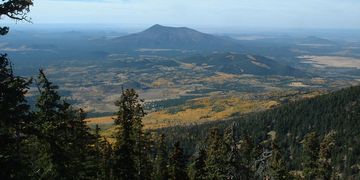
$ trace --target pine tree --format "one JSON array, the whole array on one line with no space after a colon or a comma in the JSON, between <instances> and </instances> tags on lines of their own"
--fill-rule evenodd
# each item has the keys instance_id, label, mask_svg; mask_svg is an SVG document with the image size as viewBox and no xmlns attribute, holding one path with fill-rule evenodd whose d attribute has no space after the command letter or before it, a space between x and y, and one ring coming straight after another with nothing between
<instances>
[{"instance_id":1,"label":"pine tree","mask_svg":"<svg viewBox=\"0 0 360 180\"><path fill-rule=\"evenodd\" d=\"M271 149L270 168L270 173L271 179L278 180L287 180L291 179L291 176L290 175L284 159L283 156L283 154L278 144L278 139L276 133L275 136L272 140L271 143Z\"/></svg>"},{"instance_id":2,"label":"pine tree","mask_svg":"<svg viewBox=\"0 0 360 180\"><path fill-rule=\"evenodd\" d=\"M24 149L25 151L30 147L27 145L31 140L29 133L30 128L28 124L32 119L29 115L29 107L26 102L25 97L31 81L14 75L10 62L6 54L0 54L0 168L1 166L0 175L0 179L25 179L30 177L33 173L29 156L27 152L22 152ZM23 20L28 21L27 14L30 10L30 6L34 3L30 0L3 0L0 4L0 20L5 16L11 19L21 21ZM9 27L4 27L0 26L0 37L7 34L9 31Z\"/></svg>"},{"instance_id":3,"label":"pine tree","mask_svg":"<svg viewBox=\"0 0 360 180\"><path fill-rule=\"evenodd\" d=\"M94 157L89 154L93 153L93 145L96 139L90 132L84 121L85 115L81 109L78 110L73 108L61 98L57 92L58 87L52 84L47 78L42 70L40 70L38 80L38 88L40 95L36 104L36 110L35 115L36 119L34 126L37 131L36 135L37 135L40 141L48 145L47 152L50 162L40 169L40 172L43 172L48 175L40 175L41 177L46 176L57 179L70 179L76 177L83 178L96 176L94 169L93 159Z\"/></svg>"},{"instance_id":4,"label":"pine tree","mask_svg":"<svg viewBox=\"0 0 360 180\"><path fill-rule=\"evenodd\" d=\"M320 145L319 156L319 178L326 180L330 180L333 174L332 160L331 160L335 146L335 137L336 133L333 131L329 132L331 133L326 134L322 141Z\"/></svg>"},{"instance_id":5,"label":"pine tree","mask_svg":"<svg viewBox=\"0 0 360 180\"><path fill-rule=\"evenodd\" d=\"M29 112L29 107L26 103L25 96L29 87L30 81L14 75L10 62L6 56L7 55L0 55L0 144L0 179L5 179L12 178L17 179L26 178L28 173L28 167L26 167L26 162L24 162L24 158L21 151L23 141L27 138L24 131L31 119Z\"/></svg>"},{"instance_id":6,"label":"pine tree","mask_svg":"<svg viewBox=\"0 0 360 180\"><path fill-rule=\"evenodd\" d=\"M138 140L138 146L136 154L137 154L136 160L137 164L138 179L141 180L143 180L152 179L153 169L153 162L151 161L152 157L151 158L152 148L152 143L150 140L150 135L147 131L146 133L142 133L142 134Z\"/></svg>"},{"instance_id":7,"label":"pine tree","mask_svg":"<svg viewBox=\"0 0 360 180\"><path fill-rule=\"evenodd\" d=\"M101 137L99 131L101 130L100 129L97 124L95 128L95 135L98 139L98 140L95 145L95 148L97 152L97 179L104 179L109 180L113 179L112 172L112 168L113 152L111 144L108 141L105 137Z\"/></svg>"},{"instance_id":8,"label":"pine tree","mask_svg":"<svg viewBox=\"0 0 360 180\"><path fill-rule=\"evenodd\" d=\"M158 141L159 141L157 149L157 151L154 164L154 179L157 180L165 180L169 179L168 164L168 154L166 145L165 140L165 135L163 134L161 134Z\"/></svg>"},{"instance_id":9,"label":"pine tree","mask_svg":"<svg viewBox=\"0 0 360 180\"><path fill-rule=\"evenodd\" d=\"M227 175L228 175L227 162L227 156L226 145L223 139L223 137L220 133L219 129L215 128L210 131L210 134L207 145L208 147L206 163L207 179L226 179Z\"/></svg>"},{"instance_id":10,"label":"pine tree","mask_svg":"<svg viewBox=\"0 0 360 180\"><path fill-rule=\"evenodd\" d=\"M226 144L227 162L227 167L226 165L227 173L227 178L225 179L241 179L242 171L243 168L241 162L241 158L238 147L237 144L238 146L235 136L235 131L234 124L233 124L225 130L225 134L224 139Z\"/></svg>"},{"instance_id":11,"label":"pine tree","mask_svg":"<svg viewBox=\"0 0 360 180\"><path fill-rule=\"evenodd\" d=\"M126 89L122 94L119 100L114 103L119 109L117 113L117 117L115 119L115 123L118 127L116 135L116 141L114 153L115 162L114 169L114 174L115 178L120 179L136 179L140 176L142 176L138 168L141 167L143 162L140 159L142 151L143 145L141 141L142 137L142 126L141 121L145 114L143 109L142 100L139 100L138 94L132 89Z\"/></svg>"},{"instance_id":12,"label":"pine tree","mask_svg":"<svg viewBox=\"0 0 360 180\"><path fill-rule=\"evenodd\" d=\"M198 153L198 155L195 160L191 167L191 168L193 172L191 179L196 180L205 180L207 176L206 169L206 161L207 157L206 152L204 149L200 149Z\"/></svg>"},{"instance_id":13,"label":"pine tree","mask_svg":"<svg viewBox=\"0 0 360 180\"><path fill-rule=\"evenodd\" d=\"M170 157L170 179L173 180L185 180L189 179L187 174L186 171L186 161L183 150L180 146L180 142L176 142L173 148L174 148L172 153Z\"/></svg>"},{"instance_id":14,"label":"pine tree","mask_svg":"<svg viewBox=\"0 0 360 180\"><path fill-rule=\"evenodd\" d=\"M316 132L313 132L306 134L303 141L302 140L303 150L303 174L305 178L311 180L316 178L318 174L318 163L317 163L319 152L319 143L318 141Z\"/></svg>"},{"instance_id":15,"label":"pine tree","mask_svg":"<svg viewBox=\"0 0 360 180\"><path fill-rule=\"evenodd\" d=\"M252 179L253 177L254 171L252 167L254 163L255 159L258 155L254 152L255 150L255 146L251 138L251 137L246 134L245 134L239 144L239 151L241 155L242 173L241 173L243 178L241 179Z\"/></svg>"}]
</instances>

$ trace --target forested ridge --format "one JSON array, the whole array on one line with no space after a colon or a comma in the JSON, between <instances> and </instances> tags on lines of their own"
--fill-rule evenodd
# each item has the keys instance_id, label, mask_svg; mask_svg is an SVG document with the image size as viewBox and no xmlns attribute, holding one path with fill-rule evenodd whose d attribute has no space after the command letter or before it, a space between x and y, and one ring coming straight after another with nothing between
<instances>
[{"instance_id":1,"label":"forested ridge","mask_svg":"<svg viewBox=\"0 0 360 180\"><path fill-rule=\"evenodd\" d=\"M190 155L198 150L194 144L204 145L204 138L212 128L216 128L224 132L226 128L232 126L235 132L236 140L241 141L246 137L251 137L254 144L262 144L268 140L269 134L276 133L278 137L278 143L283 155L286 160L286 166L294 170L300 170L303 162L303 141L307 134L315 133L318 141L325 137L328 133L333 133L333 136L336 141L331 158L334 170L345 179L359 177L359 152L360 129L359 120L360 86L354 86L313 98L294 102L263 112L236 117L228 121L217 122L194 126L175 127L158 130L158 132L164 133L171 137L171 141L176 140L183 142L183 145Z\"/></svg>"}]
</instances>

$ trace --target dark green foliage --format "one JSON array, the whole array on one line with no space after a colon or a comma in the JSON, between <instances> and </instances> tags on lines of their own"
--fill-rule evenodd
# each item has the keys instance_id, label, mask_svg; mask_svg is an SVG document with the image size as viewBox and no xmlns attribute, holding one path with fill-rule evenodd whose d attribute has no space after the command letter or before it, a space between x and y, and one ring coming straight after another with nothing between
<instances>
[{"instance_id":1,"label":"dark green foliage","mask_svg":"<svg viewBox=\"0 0 360 180\"><path fill-rule=\"evenodd\" d=\"M136 150L137 158L136 156L137 168L138 176L137 178L141 180L151 179L152 177L153 168L152 155L151 157L152 149L152 143L150 140L150 134L146 133L143 133L139 138L137 141L138 142L137 147L137 152Z\"/></svg>"},{"instance_id":2,"label":"dark green foliage","mask_svg":"<svg viewBox=\"0 0 360 180\"><path fill-rule=\"evenodd\" d=\"M142 124L141 122L142 118L145 114L143 107L142 100L140 100L138 95L132 88L131 90L127 89L128 90L123 91L120 100L116 101L115 105L119 108L116 119L115 120L115 124L118 125L118 130L116 136L117 141L115 146L114 155L115 161L114 172L114 176L118 179L133 179L143 177L143 165L148 163L146 159L148 149L145 145L146 143L144 137L145 137L142 130Z\"/></svg>"},{"instance_id":3,"label":"dark green foliage","mask_svg":"<svg viewBox=\"0 0 360 180\"><path fill-rule=\"evenodd\" d=\"M336 143L334 142L336 141L335 138L336 133L333 131L329 133L323 138L323 139L320 145L318 165L319 169L318 175L320 179L328 180L332 179L333 175L334 175L333 171L334 169L332 161L332 158L334 151Z\"/></svg>"},{"instance_id":4,"label":"dark green foliage","mask_svg":"<svg viewBox=\"0 0 360 180\"><path fill-rule=\"evenodd\" d=\"M153 174L154 179L159 180L166 180L169 178L168 161L168 152L165 141L165 135L163 134L161 134L158 141L158 145L154 162L154 176Z\"/></svg>"},{"instance_id":5,"label":"dark green foliage","mask_svg":"<svg viewBox=\"0 0 360 180\"><path fill-rule=\"evenodd\" d=\"M315 132L313 132L306 135L302 143L303 145L303 174L305 178L310 180L315 178L317 176L318 172L317 173L318 168L318 164L317 162L318 158L319 146L319 141L317 136Z\"/></svg>"},{"instance_id":6,"label":"dark green foliage","mask_svg":"<svg viewBox=\"0 0 360 180\"><path fill-rule=\"evenodd\" d=\"M170 160L170 179L173 180L184 180L189 179L187 174L186 167L186 160L183 149L180 146L180 142L176 142L174 145L172 155L171 153Z\"/></svg>"},{"instance_id":7,"label":"dark green foliage","mask_svg":"<svg viewBox=\"0 0 360 180\"><path fill-rule=\"evenodd\" d=\"M287 166L284 159L282 150L281 149L278 144L278 139L276 135L276 133L271 142L271 149L270 168L270 175L271 179L280 180L287 180L291 179L291 177Z\"/></svg>"},{"instance_id":8,"label":"dark green foliage","mask_svg":"<svg viewBox=\"0 0 360 180\"><path fill-rule=\"evenodd\" d=\"M27 124L31 119L29 112L29 107L26 103L25 97L30 81L14 75L9 61L5 55L0 55L0 144L0 179L6 179L11 178L18 179L25 178L26 174L21 174L22 170L26 173L26 164L23 160L22 147L27 137L23 133L27 128Z\"/></svg>"},{"instance_id":9,"label":"dark green foliage","mask_svg":"<svg viewBox=\"0 0 360 180\"><path fill-rule=\"evenodd\" d=\"M256 153L256 148L252 138L247 135L244 135L241 140L239 144L239 152L241 155L241 159L242 169L241 167L242 173L241 172L243 179L252 179L252 178L254 174L253 163L255 159L259 154Z\"/></svg>"},{"instance_id":10,"label":"dark green foliage","mask_svg":"<svg viewBox=\"0 0 360 180\"><path fill-rule=\"evenodd\" d=\"M234 124L225 130L225 133L224 138L227 148L227 153L226 157L227 163L226 169L227 167L227 178L225 179L241 179L242 177L242 172L243 168L241 162L241 155L239 151L238 144L236 138L235 130L234 128Z\"/></svg>"},{"instance_id":11,"label":"dark green foliage","mask_svg":"<svg viewBox=\"0 0 360 180\"><path fill-rule=\"evenodd\" d=\"M97 161L96 159L97 165L96 169L97 171L97 175L98 179L112 179L113 175L112 174L113 152L112 146L111 145L107 140L106 138L102 138L99 134L99 131L100 129L97 124L95 130L95 137L98 139L95 145L95 151L99 153L97 157L96 155Z\"/></svg>"},{"instance_id":12,"label":"dark green foliage","mask_svg":"<svg viewBox=\"0 0 360 180\"><path fill-rule=\"evenodd\" d=\"M283 159L289 171L295 171L302 170L302 153L302 146L301 142L306 134L316 131L319 142L328 133L333 130L336 131L336 146L335 153L331 153L331 160L333 173L345 178L358 179L360 171L357 167L360 162L360 145L360 125L359 121L360 117L360 87L356 86L343 89L338 91L312 98L289 103L273 109L258 113L235 117L231 120L223 122L214 122L195 126L179 127L175 127L158 130L159 133L164 133L171 137L176 141L181 141L188 154L193 154L196 150L195 144L202 144L209 131L214 127L218 128L220 132L224 130L235 122L236 136L240 141L240 154L244 162L248 161L247 163L243 163L250 174L254 174L251 162L254 162L254 157L258 157L262 152L262 148L260 143L267 139L267 133L271 131L277 132L278 138L277 143L281 150ZM251 136L249 145L252 146L251 151L244 151L241 144L244 143L247 136ZM319 149L316 154L319 156Z\"/></svg>"},{"instance_id":13,"label":"dark green foliage","mask_svg":"<svg viewBox=\"0 0 360 180\"><path fill-rule=\"evenodd\" d=\"M47 78L42 70L40 70L38 81L38 87L40 95L37 102L35 115L36 119L33 126L36 130L36 135L41 143L45 144L46 154L48 154L49 162L45 167L40 167L40 177L55 177L58 179L70 179L76 177L78 177L82 179L86 177L96 177L96 167L94 163L94 155L96 155L92 147L96 140L94 135L90 134L89 129L84 122L85 116L81 109L80 110L74 109L67 103L61 99L57 92L58 87L53 85ZM41 173L47 173L45 175Z\"/></svg>"},{"instance_id":14,"label":"dark green foliage","mask_svg":"<svg viewBox=\"0 0 360 180\"><path fill-rule=\"evenodd\" d=\"M202 180L206 179L207 174L206 171L206 162L205 162L207 158L206 151L204 149L200 149L196 158L191 166L191 179L196 180Z\"/></svg>"},{"instance_id":15,"label":"dark green foliage","mask_svg":"<svg viewBox=\"0 0 360 180\"><path fill-rule=\"evenodd\" d=\"M213 130L212 128L208 137L207 150L208 148L207 155L206 164L207 178L210 179L222 179L226 178L228 174L227 163L227 147L224 141L223 136L220 132L219 129L214 128Z\"/></svg>"}]
</instances>

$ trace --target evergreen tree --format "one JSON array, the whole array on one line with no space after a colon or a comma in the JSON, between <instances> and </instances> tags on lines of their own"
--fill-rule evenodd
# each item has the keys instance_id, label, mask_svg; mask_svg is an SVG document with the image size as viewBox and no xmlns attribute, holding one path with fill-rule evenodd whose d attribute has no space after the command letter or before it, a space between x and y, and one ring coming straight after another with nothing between
<instances>
[{"instance_id":1,"label":"evergreen tree","mask_svg":"<svg viewBox=\"0 0 360 180\"><path fill-rule=\"evenodd\" d=\"M258 155L254 152L255 150L255 146L251 138L251 137L246 134L245 134L239 144L239 151L241 155L241 159L242 169L241 167L242 173L242 179L252 179L253 177L254 171L252 167L254 163L255 159L259 154Z\"/></svg>"},{"instance_id":2,"label":"evergreen tree","mask_svg":"<svg viewBox=\"0 0 360 180\"><path fill-rule=\"evenodd\" d=\"M29 114L29 107L26 103L25 96L27 92L30 81L14 75L10 62L6 54L0 54L0 169L0 179L24 179L28 177L28 175L32 173L23 153L21 148L26 145L23 144L28 137L24 131L30 119ZM3 0L0 4L0 20L5 16L17 20L27 20L26 15L29 11L29 7L33 4L31 0ZM0 36L6 35L9 31L9 27L0 27Z\"/></svg>"},{"instance_id":3,"label":"evergreen tree","mask_svg":"<svg viewBox=\"0 0 360 180\"><path fill-rule=\"evenodd\" d=\"M27 92L30 81L14 75L9 61L6 55L0 55L0 144L0 179L21 179L27 177L28 171L22 155L21 149L23 145L22 143L26 138L24 131L28 123L32 119L29 115L29 107L26 103L25 96Z\"/></svg>"},{"instance_id":4,"label":"evergreen tree","mask_svg":"<svg viewBox=\"0 0 360 180\"><path fill-rule=\"evenodd\" d=\"M153 162L151 161L152 157L151 158L152 148L152 143L150 140L150 134L148 133L142 133L142 134L138 140L139 143L138 144L136 161L137 163L137 167L138 177L136 177L140 180L145 180L150 179L152 178L153 170Z\"/></svg>"},{"instance_id":5,"label":"evergreen tree","mask_svg":"<svg viewBox=\"0 0 360 180\"><path fill-rule=\"evenodd\" d=\"M303 174L305 178L311 180L316 178L318 174L318 163L317 163L319 152L319 143L318 141L316 132L313 132L306 134L303 141L302 140L303 150Z\"/></svg>"},{"instance_id":6,"label":"evergreen tree","mask_svg":"<svg viewBox=\"0 0 360 180\"><path fill-rule=\"evenodd\" d=\"M44 167L40 168L40 172L46 173L39 177L49 176L56 179L70 179L75 177L82 178L92 177L96 176L96 171L92 168L96 166L93 164L94 158L91 154L93 151L92 147L96 139L90 132L84 121L85 115L81 109L79 110L74 109L59 96L57 92L58 87L52 84L47 78L42 70L40 70L38 80L38 87L40 95L36 104L36 110L35 115L36 119L34 126L37 131L37 135L40 141L46 143L48 147L46 152L49 156L49 163Z\"/></svg>"},{"instance_id":7,"label":"evergreen tree","mask_svg":"<svg viewBox=\"0 0 360 180\"><path fill-rule=\"evenodd\" d=\"M278 180L287 180L291 179L289 172L284 159L283 156L281 149L278 144L278 138L276 134L275 133L275 137L272 139L271 144L271 150L270 167L271 172L270 173L271 179Z\"/></svg>"},{"instance_id":8,"label":"evergreen tree","mask_svg":"<svg viewBox=\"0 0 360 180\"><path fill-rule=\"evenodd\" d=\"M196 180L205 180L207 176L206 169L206 163L205 163L207 158L206 151L204 149L200 149L198 153L198 155L195 160L191 167L193 173L191 177L191 179Z\"/></svg>"},{"instance_id":9,"label":"evergreen tree","mask_svg":"<svg viewBox=\"0 0 360 180\"><path fill-rule=\"evenodd\" d=\"M225 135L224 139L226 144L227 162L227 166L226 167L227 171L227 175L226 179L241 179L241 170L242 172L241 158L238 147L237 144L238 146L235 136L235 131L234 124L233 124L225 130Z\"/></svg>"},{"instance_id":10,"label":"evergreen tree","mask_svg":"<svg viewBox=\"0 0 360 180\"><path fill-rule=\"evenodd\" d=\"M180 146L180 142L176 142L173 148L174 148L172 153L170 157L170 179L173 180L184 180L189 179L187 174L186 171L186 161L183 150Z\"/></svg>"},{"instance_id":11,"label":"evergreen tree","mask_svg":"<svg viewBox=\"0 0 360 180\"><path fill-rule=\"evenodd\" d=\"M113 179L112 172L112 166L113 152L111 144L109 143L105 137L101 137L99 133L100 129L97 124L95 130L95 135L98 139L98 140L95 145L95 149L96 149L98 155L97 158L97 179L104 179L109 180Z\"/></svg>"},{"instance_id":12,"label":"evergreen tree","mask_svg":"<svg viewBox=\"0 0 360 180\"><path fill-rule=\"evenodd\" d=\"M320 178L324 180L330 180L333 174L332 160L331 159L335 145L335 137L336 133L333 131L325 135L320 145L319 156L319 178Z\"/></svg>"},{"instance_id":13,"label":"evergreen tree","mask_svg":"<svg viewBox=\"0 0 360 180\"><path fill-rule=\"evenodd\" d=\"M165 180L169 179L168 164L168 154L165 139L165 135L163 134L161 134L159 138L159 141L157 149L156 154L154 165L154 179L157 180Z\"/></svg>"},{"instance_id":14,"label":"evergreen tree","mask_svg":"<svg viewBox=\"0 0 360 180\"><path fill-rule=\"evenodd\" d=\"M226 145L223 139L223 137L220 133L219 129L213 128L215 129L211 129L210 134L207 145L208 147L206 163L207 179L226 179L227 175L228 175L227 162L227 156Z\"/></svg>"},{"instance_id":15,"label":"evergreen tree","mask_svg":"<svg viewBox=\"0 0 360 180\"><path fill-rule=\"evenodd\" d=\"M122 94L119 100L114 103L119 109L117 113L117 117L115 119L115 123L118 127L116 135L116 141L114 153L115 162L114 169L114 175L116 179L135 179L140 176L142 176L138 168L142 166L142 162L139 157L141 156L143 143L141 142L142 134L142 129L141 119L146 115L143 109L142 100L139 100L138 94L132 89L126 89Z\"/></svg>"}]
</instances>

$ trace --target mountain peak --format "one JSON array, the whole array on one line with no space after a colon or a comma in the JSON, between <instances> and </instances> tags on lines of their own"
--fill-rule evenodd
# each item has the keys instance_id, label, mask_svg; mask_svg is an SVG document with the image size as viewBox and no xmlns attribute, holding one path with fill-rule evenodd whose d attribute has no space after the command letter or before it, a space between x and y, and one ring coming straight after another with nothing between
<instances>
[{"instance_id":1,"label":"mountain peak","mask_svg":"<svg viewBox=\"0 0 360 180\"><path fill-rule=\"evenodd\" d=\"M237 49L239 48L238 44L233 41L212 35L204 33L185 27L173 27L165 26L158 24L156 24L141 32L121 37L116 39L119 44L126 44L127 47L140 48L155 48L178 49L205 50L210 50L208 51L223 49Z\"/></svg>"},{"instance_id":2,"label":"mountain peak","mask_svg":"<svg viewBox=\"0 0 360 180\"><path fill-rule=\"evenodd\" d=\"M184 27L175 27L165 26L158 24L156 24L152 26L144 31L145 32L159 32L168 31L183 30L191 30L191 29ZM194 29L193 31L195 31Z\"/></svg>"},{"instance_id":3,"label":"mountain peak","mask_svg":"<svg viewBox=\"0 0 360 180\"><path fill-rule=\"evenodd\" d=\"M147 29L153 29L166 28L166 27L159 24L156 24L154 25Z\"/></svg>"}]
</instances>

